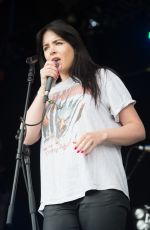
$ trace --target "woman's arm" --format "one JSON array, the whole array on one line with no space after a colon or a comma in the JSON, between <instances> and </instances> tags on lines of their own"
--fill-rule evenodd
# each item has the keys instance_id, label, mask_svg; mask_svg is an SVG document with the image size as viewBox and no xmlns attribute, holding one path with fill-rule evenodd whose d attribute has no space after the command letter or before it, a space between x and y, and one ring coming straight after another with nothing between
<instances>
[{"instance_id":1,"label":"woman's arm","mask_svg":"<svg viewBox=\"0 0 150 230\"><path fill-rule=\"evenodd\" d=\"M130 105L125 108L119 113L119 119L122 126L120 128L114 129L108 129L104 131L105 135L105 140L113 144L125 146L128 145L136 144L134 143L144 140L146 136L145 129L143 124L133 105Z\"/></svg>"},{"instance_id":2,"label":"woman's arm","mask_svg":"<svg viewBox=\"0 0 150 230\"><path fill-rule=\"evenodd\" d=\"M122 126L117 128L110 128L94 132L91 132L87 133L80 137L80 139L75 142L75 149L86 154L90 153L96 146L106 142L116 145L123 146L131 145L137 142L144 140L146 136L144 126L135 109L133 105L131 103L130 105L123 109L119 114L119 116L120 122Z\"/></svg>"},{"instance_id":3,"label":"woman's arm","mask_svg":"<svg viewBox=\"0 0 150 230\"><path fill-rule=\"evenodd\" d=\"M29 124L34 124L38 123L42 120L42 116L44 108L43 97L43 93L40 88L38 92L38 93L30 107L27 112L26 119L26 123ZM41 125L40 123L39 125L33 126L26 126L26 133L24 141L25 146L26 145L31 145L38 141L40 137Z\"/></svg>"},{"instance_id":4,"label":"woman's arm","mask_svg":"<svg viewBox=\"0 0 150 230\"><path fill-rule=\"evenodd\" d=\"M55 80L58 78L59 73L58 68L57 68L55 63L51 61L46 61L44 66L40 71L41 86L35 98L28 111L27 112L26 120L26 124L34 124L39 123L42 119L43 112L45 104L43 101L44 94L47 81L47 77L50 76ZM39 125L33 126L26 126L26 135L24 140L24 144L29 145L31 145L38 141L40 137L41 125L40 123Z\"/></svg>"}]
</instances>

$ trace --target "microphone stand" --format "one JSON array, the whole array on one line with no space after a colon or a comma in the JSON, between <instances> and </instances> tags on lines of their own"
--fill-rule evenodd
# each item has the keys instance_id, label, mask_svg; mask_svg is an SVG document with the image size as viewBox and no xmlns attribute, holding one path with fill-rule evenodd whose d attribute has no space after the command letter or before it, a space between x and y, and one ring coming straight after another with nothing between
<instances>
[{"instance_id":1,"label":"microphone stand","mask_svg":"<svg viewBox=\"0 0 150 230\"><path fill-rule=\"evenodd\" d=\"M16 164L12 189L11 197L10 202L8 209L6 224L8 227L12 225L12 219L14 211L15 200L19 175L19 171L21 167L22 167L25 183L27 190L28 195L29 209L31 217L32 229L34 230L38 230L39 228L37 219L36 215L35 200L31 176L30 163L30 151L29 146L24 145L23 143L25 135L25 125L26 115L28 107L29 102L29 98L31 90L31 86L33 82L35 73L35 63L38 61L34 59L36 58L34 57L30 57L26 59L26 63L29 64L28 79L28 86L26 100L25 104L24 113L20 127L20 130L17 131L18 146L17 150L16 159Z\"/></svg>"},{"instance_id":2,"label":"microphone stand","mask_svg":"<svg viewBox=\"0 0 150 230\"><path fill-rule=\"evenodd\" d=\"M129 179L130 181L131 177L137 168L138 166L141 162L145 156L146 153L143 149L142 153L138 158L135 164L134 165L134 166L131 171L130 171L128 176L127 177L128 181Z\"/></svg>"}]
</instances>

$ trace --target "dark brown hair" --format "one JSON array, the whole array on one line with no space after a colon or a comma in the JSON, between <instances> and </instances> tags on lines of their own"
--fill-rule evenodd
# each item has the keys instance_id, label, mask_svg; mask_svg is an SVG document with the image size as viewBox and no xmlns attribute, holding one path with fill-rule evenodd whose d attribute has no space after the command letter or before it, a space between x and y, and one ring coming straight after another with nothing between
<instances>
[{"instance_id":1,"label":"dark brown hair","mask_svg":"<svg viewBox=\"0 0 150 230\"><path fill-rule=\"evenodd\" d=\"M75 53L75 56L72 67L70 69L69 73L71 78L75 79L73 80L79 79L85 92L86 90L90 90L91 93L95 101L97 104L97 100L100 95L100 90L98 84L97 85L96 73L100 66L93 62L77 30L72 26L64 21L60 19L57 19L44 26L37 34L36 38L37 44L37 52L40 68L42 68L46 60L45 59L42 46L43 36L46 31L52 31L69 43L73 48Z\"/></svg>"}]
</instances>

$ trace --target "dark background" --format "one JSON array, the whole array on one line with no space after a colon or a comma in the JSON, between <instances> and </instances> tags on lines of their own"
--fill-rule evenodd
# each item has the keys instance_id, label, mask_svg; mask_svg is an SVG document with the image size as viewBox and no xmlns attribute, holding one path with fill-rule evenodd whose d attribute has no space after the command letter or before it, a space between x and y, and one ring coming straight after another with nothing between
<instances>
[{"instance_id":1,"label":"dark background","mask_svg":"<svg viewBox=\"0 0 150 230\"><path fill-rule=\"evenodd\" d=\"M137 102L135 106L145 126L147 134L146 140L138 144L145 145L150 144L150 40L148 37L148 31L150 31L150 0L118 0L114 1L106 0L81 0L57 0L53 1L39 0L39 2L32 0L21 1L17 0L0 0L0 229L4 229L7 210L10 199L11 190L12 188L16 163L16 156L18 145L18 141L14 138L20 125L20 117L23 117L28 85L28 74L29 66L26 62L26 58L35 55L35 36L37 31L44 25L54 19L59 18L64 19L73 25L80 33L92 57L98 64L105 65L113 69L118 73ZM137 166L128 181L131 201L131 211L128 220L127 230L134 229L134 220L132 213L136 207L142 206L145 204L150 205L150 156L149 152L143 153L133 146L128 147L123 147L122 152L124 164L128 161L127 175ZM31 217L29 213L28 197L24 179L21 168L19 172L19 178L15 203L12 227L16 230L21 229L32 229L31 222ZM39 142L31 147L31 168L31 173L36 202L36 207L38 210L40 199L39 149ZM30 98L31 102L39 85L39 77L37 68L36 67ZM41 228L42 224L42 215L36 214ZM140 154L143 154L143 159L139 161ZM92 21L96 22L96 26L92 27Z\"/></svg>"}]
</instances>

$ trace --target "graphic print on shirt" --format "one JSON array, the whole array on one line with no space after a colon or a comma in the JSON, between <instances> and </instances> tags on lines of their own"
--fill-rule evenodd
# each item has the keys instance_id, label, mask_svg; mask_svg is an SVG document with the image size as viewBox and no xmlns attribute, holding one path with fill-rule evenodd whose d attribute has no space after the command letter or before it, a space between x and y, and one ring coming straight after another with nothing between
<instances>
[{"instance_id":1,"label":"graphic print on shirt","mask_svg":"<svg viewBox=\"0 0 150 230\"><path fill-rule=\"evenodd\" d=\"M43 122L43 136L45 152L55 152L59 149L65 150L70 142L70 141L76 137L75 130L73 132L73 129L75 129L76 124L79 120L80 119L85 105L83 101L83 90L81 86L78 85L73 87L63 91L64 92L54 94L50 100L54 102L52 104L48 105L46 114L45 118Z\"/></svg>"}]
</instances>

